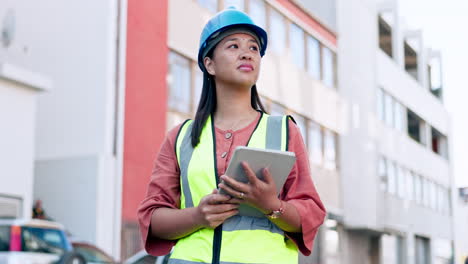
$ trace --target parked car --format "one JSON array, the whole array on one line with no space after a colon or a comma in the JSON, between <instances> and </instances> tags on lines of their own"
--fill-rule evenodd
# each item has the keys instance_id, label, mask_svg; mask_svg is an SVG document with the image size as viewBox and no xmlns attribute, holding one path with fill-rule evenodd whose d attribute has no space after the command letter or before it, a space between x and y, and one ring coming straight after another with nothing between
<instances>
[{"instance_id":1,"label":"parked car","mask_svg":"<svg viewBox=\"0 0 468 264\"><path fill-rule=\"evenodd\" d=\"M149 255L145 250L141 250L134 255L127 259L124 263L125 264L167 264L169 260L170 254L163 256L156 257L156 256Z\"/></svg>"},{"instance_id":2,"label":"parked car","mask_svg":"<svg viewBox=\"0 0 468 264\"><path fill-rule=\"evenodd\" d=\"M83 256L86 261L87 264L103 263L108 264L113 264L117 262L110 256L102 250L97 247L94 245L84 241L74 241L72 238L72 244L74 251Z\"/></svg>"},{"instance_id":3,"label":"parked car","mask_svg":"<svg viewBox=\"0 0 468 264\"><path fill-rule=\"evenodd\" d=\"M55 222L44 220L8 219L0 219L0 263L5 264L27 264L32 263L36 264L65 263L69 262L80 263L84 263L81 257L73 252L73 248L65 233L64 227L60 224Z\"/></svg>"}]
</instances>

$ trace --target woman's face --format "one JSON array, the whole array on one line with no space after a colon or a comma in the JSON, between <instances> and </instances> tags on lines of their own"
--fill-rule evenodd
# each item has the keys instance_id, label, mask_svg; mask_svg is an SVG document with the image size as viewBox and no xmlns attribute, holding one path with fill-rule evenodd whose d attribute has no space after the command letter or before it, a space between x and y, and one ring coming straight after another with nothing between
<instances>
[{"instance_id":1,"label":"woman's face","mask_svg":"<svg viewBox=\"0 0 468 264\"><path fill-rule=\"evenodd\" d=\"M205 66L209 74L214 75L217 82L223 82L227 84L251 87L255 84L258 78L260 67L260 62L261 58L259 45L252 35L244 33L236 33L226 37L218 43L213 52L213 58L211 59L207 57L205 59Z\"/></svg>"}]
</instances>

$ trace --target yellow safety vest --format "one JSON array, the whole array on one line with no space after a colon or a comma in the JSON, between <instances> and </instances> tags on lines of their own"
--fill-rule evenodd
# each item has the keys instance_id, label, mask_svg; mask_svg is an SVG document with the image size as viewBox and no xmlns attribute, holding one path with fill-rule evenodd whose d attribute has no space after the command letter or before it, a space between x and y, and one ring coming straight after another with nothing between
<instances>
[{"instance_id":1,"label":"yellow safety vest","mask_svg":"<svg viewBox=\"0 0 468 264\"><path fill-rule=\"evenodd\" d=\"M255 263L282 264L298 263L298 250L296 245L284 235L284 231L271 222L267 217L261 218L236 215L228 219L215 229L204 228L178 240L174 248L169 264L216 263L214 264ZM200 143L193 149L191 142L191 136L192 120L187 120L181 127L176 140L176 153L180 171L181 199L181 209L197 206L202 198L211 193L213 189L217 188L218 180L216 158L216 142L213 119L209 116L200 136ZM288 116L270 116L263 113L254 131L249 140L247 146L259 148L281 150L288 150Z\"/></svg>"}]
</instances>

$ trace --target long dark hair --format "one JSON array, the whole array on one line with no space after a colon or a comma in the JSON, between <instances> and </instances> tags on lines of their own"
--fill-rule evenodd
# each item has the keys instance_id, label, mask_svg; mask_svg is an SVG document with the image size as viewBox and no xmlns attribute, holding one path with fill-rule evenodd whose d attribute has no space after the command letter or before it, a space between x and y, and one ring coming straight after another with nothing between
<instances>
[{"instance_id":1,"label":"long dark hair","mask_svg":"<svg viewBox=\"0 0 468 264\"><path fill-rule=\"evenodd\" d=\"M198 144L200 140L200 136L203 128L209 116L214 113L217 105L216 94L216 85L213 76L209 74L205 69L203 75L203 85L202 92L193 124L192 128L191 137L191 142L194 149ZM251 89L251 105L253 109L266 113L265 109L261 101L257 91L256 85L254 84ZM208 57L212 58L212 50L208 56Z\"/></svg>"}]
</instances>

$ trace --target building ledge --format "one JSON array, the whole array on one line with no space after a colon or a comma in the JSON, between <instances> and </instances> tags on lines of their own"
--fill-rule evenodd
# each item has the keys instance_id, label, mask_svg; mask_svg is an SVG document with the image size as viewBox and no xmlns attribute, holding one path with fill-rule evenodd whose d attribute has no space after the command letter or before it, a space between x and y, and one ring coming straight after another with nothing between
<instances>
[{"instance_id":1,"label":"building ledge","mask_svg":"<svg viewBox=\"0 0 468 264\"><path fill-rule=\"evenodd\" d=\"M15 82L35 90L40 91L48 91L52 89L52 80L38 73L30 71L26 69L7 63L0 63L0 78Z\"/></svg>"}]
</instances>

